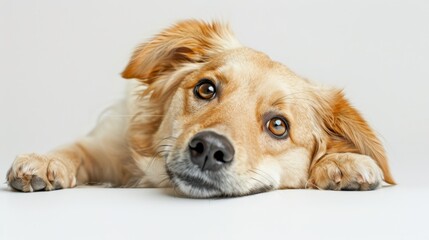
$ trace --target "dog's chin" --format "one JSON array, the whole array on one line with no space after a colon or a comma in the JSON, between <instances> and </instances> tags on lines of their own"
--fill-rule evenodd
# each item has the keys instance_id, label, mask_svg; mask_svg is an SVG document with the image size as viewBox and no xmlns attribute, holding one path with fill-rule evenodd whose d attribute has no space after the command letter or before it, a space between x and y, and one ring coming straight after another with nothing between
<instances>
[{"instance_id":1,"label":"dog's chin","mask_svg":"<svg viewBox=\"0 0 429 240\"><path fill-rule=\"evenodd\" d=\"M185 196L195 198L210 198L221 197L226 195L219 187L211 183L209 183L201 178L196 177L179 173L175 173L169 170L168 169L168 174L172 183L177 191Z\"/></svg>"},{"instance_id":2,"label":"dog's chin","mask_svg":"<svg viewBox=\"0 0 429 240\"><path fill-rule=\"evenodd\" d=\"M223 190L219 188L216 188L209 184L205 185L202 180L190 180L189 176L188 179L183 179L179 177L169 175L172 181L177 192L181 194L186 197L197 198L220 198L239 197L243 196L256 194L265 192L273 190L272 186L265 186L257 188L253 188L246 191L239 192L239 191L228 192Z\"/></svg>"},{"instance_id":3,"label":"dog's chin","mask_svg":"<svg viewBox=\"0 0 429 240\"><path fill-rule=\"evenodd\" d=\"M213 198L226 196L222 192L216 189L213 189L209 187L206 187L185 181L177 178L173 178L173 181L176 188L180 193L187 197L196 198Z\"/></svg>"},{"instance_id":4,"label":"dog's chin","mask_svg":"<svg viewBox=\"0 0 429 240\"><path fill-rule=\"evenodd\" d=\"M202 172L186 160L185 159L181 161L176 159L167 164L167 172L173 185L177 192L187 197L196 198L212 198L237 197L254 194L265 192L274 189L273 185L269 184L261 184L261 181L256 181L256 184L249 184L249 181L235 179L231 175L231 173L223 172Z\"/></svg>"}]
</instances>

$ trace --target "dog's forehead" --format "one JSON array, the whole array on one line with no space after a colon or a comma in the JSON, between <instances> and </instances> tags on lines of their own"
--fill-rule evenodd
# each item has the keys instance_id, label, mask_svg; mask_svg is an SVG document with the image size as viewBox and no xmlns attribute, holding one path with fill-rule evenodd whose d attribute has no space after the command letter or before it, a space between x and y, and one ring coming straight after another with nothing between
<instances>
[{"instance_id":1,"label":"dog's forehead","mask_svg":"<svg viewBox=\"0 0 429 240\"><path fill-rule=\"evenodd\" d=\"M233 85L246 86L253 89L254 92L262 91L266 91L271 89L276 90L283 90L288 91L288 89L307 86L308 82L295 74L284 65L278 62L274 61L266 54L252 49L243 47L227 51L213 59L207 67L212 70L214 70L225 78L226 78L229 84Z\"/></svg>"},{"instance_id":2,"label":"dog's forehead","mask_svg":"<svg viewBox=\"0 0 429 240\"><path fill-rule=\"evenodd\" d=\"M234 68L235 71L244 70L250 71L251 70L267 70L273 68L275 62L270 59L269 56L263 53L246 47L241 47L243 48L238 48L229 50L224 52L213 59L212 63L213 67L216 67L220 70L225 70L229 69Z\"/></svg>"}]
</instances>

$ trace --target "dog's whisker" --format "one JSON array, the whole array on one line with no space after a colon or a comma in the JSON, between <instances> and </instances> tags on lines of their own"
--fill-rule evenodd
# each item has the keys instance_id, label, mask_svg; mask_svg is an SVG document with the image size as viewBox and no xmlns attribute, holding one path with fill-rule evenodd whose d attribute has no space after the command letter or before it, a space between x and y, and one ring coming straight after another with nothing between
<instances>
[{"instance_id":1,"label":"dog's whisker","mask_svg":"<svg viewBox=\"0 0 429 240\"><path fill-rule=\"evenodd\" d=\"M262 173L264 177L269 179L270 180L272 181L270 182L275 182L274 178L269 174L264 171L260 169L256 168L255 171L257 171L261 173L261 175Z\"/></svg>"},{"instance_id":2,"label":"dog's whisker","mask_svg":"<svg viewBox=\"0 0 429 240\"><path fill-rule=\"evenodd\" d=\"M153 155L151 160L147 167L147 170L149 170L153 164L157 157L159 157L161 154L166 153L164 156L162 156L164 159L172 152L171 149L173 146L174 145L165 144L161 144L156 147L156 153Z\"/></svg>"},{"instance_id":3,"label":"dog's whisker","mask_svg":"<svg viewBox=\"0 0 429 240\"><path fill-rule=\"evenodd\" d=\"M320 105L320 102L317 101L312 99L306 98L299 98L295 97L291 98L287 97L283 97L285 98L282 98L282 100L290 100L286 102L289 104L297 104L297 100L302 100L298 102L301 104L302 103L311 104L309 103L313 104ZM304 102L302 101L303 99L304 101ZM289 101L292 100L294 101ZM308 102L305 102L306 101Z\"/></svg>"},{"instance_id":4,"label":"dog's whisker","mask_svg":"<svg viewBox=\"0 0 429 240\"><path fill-rule=\"evenodd\" d=\"M262 184L261 188L255 187L254 187L250 189L249 190L249 191L251 194L256 193L261 191L261 190L265 192L265 191L269 191L272 190L271 187L271 185L264 184L262 181L254 177L252 177L250 178Z\"/></svg>"},{"instance_id":5,"label":"dog's whisker","mask_svg":"<svg viewBox=\"0 0 429 240\"><path fill-rule=\"evenodd\" d=\"M266 186L266 184L260 180L254 177L252 177L250 178L260 183L262 187L263 186Z\"/></svg>"},{"instance_id":6,"label":"dog's whisker","mask_svg":"<svg viewBox=\"0 0 429 240\"><path fill-rule=\"evenodd\" d=\"M308 93L314 93L314 90L308 90L304 91L297 91L292 93L288 93L288 94L276 100L273 104L274 105L278 104L283 101L285 100L304 100L308 102L310 102L317 105L320 105L320 102L314 99L307 98L303 96L303 97L296 96L296 95ZM319 89L316 91L321 92L330 92L333 90L329 89ZM288 103L292 103L294 102L290 102L288 101ZM300 103L302 103L301 101Z\"/></svg>"},{"instance_id":7,"label":"dog's whisker","mask_svg":"<svg viewBox=\"0 0 429 240\"><path fill-rule=\"evenodd\" d=\"M137 148L134 150L138 151L142 151L154 149L156 150L156 146L158 146L165 141L168 143L168 141L174 141L178 138L171 136L169 137L163 138L156 143L144 148Z\"/></svg>"},{"instance_id":8,"label":"dog's whisker","mask_svg":"<svg viewBox=\"0 0 429 240\"><path fill-rule=\"evenodd\" d=\"M158 157L162 154L165 153L167 153L167 155L172 152L170 151L172 150L163 150L156 152L149 163L146 168L146 171L150 170L150 169L157 158ZM164 160L166 157L166 156L163 156Z\"/></svg>"},{"instance_id":9,"label":"dog's whisker","mask_svg":"<svg viewBox=\"0 0 429 240\"><path fill-rule=\"evenodd\" d=\"M272 178L267 174L261 170L257 169L250 169L249 171L253 173L257 176L259 176L265 180L266 182L266 183L262 185L266 186L264 185L270 185L275 182L273 178ZM263 173L263 174L258 173L257 171L259 171Z\"/></svg>"},{"instance_id":10,"label":"dog's whisker","mask_svg":"<svg viewBox=\"0 0 429 240\"><path fill-rule=\"evenodd\" d=\"M169 148L172 148L174 146L172 145L168 145L165 144L157 146L154 150L157 152L161 150L165 150ZM168 149L170 150L172 149Z\"/></svg>"},{"instance_id":11,"label":"dog's whisker","mask_svg":"<svg viewBox=\"0 0 429 240\"><path fill-rule=\"evenodd\" d=\"M163 177L159 183L159 185L162 185L167 182L170 181L170 177L168 175L164 174L162 174L161 177L163 176Z\"/></svg>"},{"instance_id":12,"label":"dog's whisker","mask_svg":"<svg viewBox=\"0 0 429 240\"><path fill-rule=\"evenodd\" d=\"M324 190L318 186L314 183L313 183L308 180L307 180L304 187L306 189L308 189L309 184L311 187L314 187L318 189L319 190Z\"/></svg>"}]
</instances>

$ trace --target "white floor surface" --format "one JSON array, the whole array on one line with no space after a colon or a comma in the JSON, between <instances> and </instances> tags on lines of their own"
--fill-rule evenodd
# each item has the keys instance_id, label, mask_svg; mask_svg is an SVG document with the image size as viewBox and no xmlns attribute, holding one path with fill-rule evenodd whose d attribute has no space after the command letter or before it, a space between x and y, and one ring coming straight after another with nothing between
<instances>
[{"instance_id":1,"label":"white floor surface","mask_svg":"<svg viewBox=\"0 0 429 240\"><path fill-rule=\"evenodd\" d=\"M40 192L27 194L12 192L4 188L0 189L0 239L190 239L348 239L429 239L429 233L427 217L429 213L429 191L421 187L403 186L396 186L369 192L343 192L308 190L285 190L232 199L187 199L175 197L174 191L166 189L113 189L86 187L49 192Z\"/></svg>"}]
</instances>

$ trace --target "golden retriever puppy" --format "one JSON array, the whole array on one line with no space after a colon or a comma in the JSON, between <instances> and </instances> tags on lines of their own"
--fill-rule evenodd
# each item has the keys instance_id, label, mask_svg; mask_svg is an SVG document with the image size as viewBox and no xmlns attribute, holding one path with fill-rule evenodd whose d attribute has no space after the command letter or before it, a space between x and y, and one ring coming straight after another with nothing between
<instances>
[{"instance_id":1,"label":"golden retriever puppy","mask_svg":"<svg viewBox=\"0 0 429 240\"><path fill-rule=\"evenodd\" d=\"M137 48L122 75L126 79L137 79L129 83L128 93L125 99L109 109L92 132L73 143L46 154L33 153L20 155L14 161L7 175L8 184L14 189L26 192L74 187L79 184L106 183L120 187L173 187L186 196L204 197L240 196L278 189L297 188L312 188L338 190L371 190L380 186L383 181L394 185L382 144L363 118L345 99L341 90L319 86L300 77L283 65L272 60L265 54L241 45L226 25L218 22L208 23L195 20L181 21L160 33L151 40Z\"/></svg>"}]
</instances>

